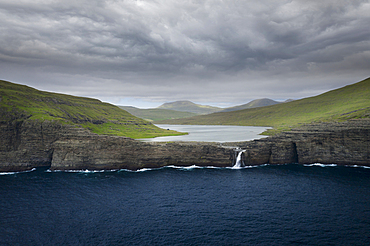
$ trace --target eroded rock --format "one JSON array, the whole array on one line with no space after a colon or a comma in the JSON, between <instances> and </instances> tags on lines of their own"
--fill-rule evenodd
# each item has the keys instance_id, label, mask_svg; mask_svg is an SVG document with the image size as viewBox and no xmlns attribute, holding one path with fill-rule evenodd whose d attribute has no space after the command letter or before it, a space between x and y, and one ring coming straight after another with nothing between
<instances>
[{"instance_id":1,"label":"eroded rock","mask_svg":"<svg viewBox=\"0 0 370 246\"><path fill-rule=\"evenodd\" d=\"M341 123L323 123L311 125L306 125L288 132L281 133L275 136L253 141L230 143L182 142L160 143L146 143L123 137L107 136L94 134L82 128L47 121L41 122L28 120L0 123L0 171L21 171L28 170L34 167L47 166L54 170L75 170L88 169L92 170L111 169L126 169L135 170L143 168L155 168L169 165L184 166L196 165L201 166L214 166L223 167L232 166L235 159L235 146L245 150L243 154L243 160L246 165L297 163L302 164L317 163L347 165L359 165L370 166L370 119L354 120Z\"/></svg>"}]
</instances>

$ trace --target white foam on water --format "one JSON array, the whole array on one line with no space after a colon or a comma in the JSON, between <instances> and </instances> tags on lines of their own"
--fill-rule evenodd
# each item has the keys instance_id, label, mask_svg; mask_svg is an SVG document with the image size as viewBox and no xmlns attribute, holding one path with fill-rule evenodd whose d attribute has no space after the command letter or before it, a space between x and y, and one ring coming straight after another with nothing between
<instances>
[{"instance_id":1,"label":"white foam on water","mask_svg":"<svg viewBox=\"0 0 370 246\"><path fill-rule=\"evenodd\" d=\"M154 169L152 168L141 168L143 169L139 169L133 172L141 172L150 171Z\"/></svg>"},{"instance_id":2,"label":"white foam on water","mask_svg":"<svg viewBox=\"0 0 370 246\"><path fill-rule=\"evenodd\" d=\"M107 170L92 170L84 169L86 170L80 169L82 170L52 170L48 169L48 170L45 171L47 172L51 172L49 173L57 172L74 173L98 173L109 172L113 172L117 171L117 169Z\"/></svg>"},{"instance_id":3,"label":"white foam on water","mask_svg":"<svg viewBox=\"0 0 370 246\"><path fill-rule=\"evenodd\" d=\"M256 168L261 167L269 166L288 165L286 164L261 164L263 165L243 166L236 166L236 165L229 167L204 166L190 165L192 166L178 166L172 165L156 168L144 168L136 170L122 169L116 170L118 169L106 170L87 170L89 169L81 170L51 170L49 169L45 172L56 172L79 173L86 173L84 174L92 173L115 172L134 172L136 173L162 169L167 168L177 169L186 171L196 169L223 169L236 170ZM322 167L337 167L337 164L327 164L315 163L313 164L303 164L304 167L315 167L313 166ZM31 172L37 170L34 167L32 170L20 172L0 172L0 175L10 175L20 173L24 173ZM359 168L370 169L370 166L352 165L347 165L344 167L350 167Z\"/></svg>"},{"instance_id":4,"label":"white foam on water","mask_svg":"<svg viewBox=\"0 0 370 246\"><path fill-rule=\"evenodd\" d=\"M186 170L193 169L200 169L205 167L195 166L197 165L193 165L191 166L184 166L183 169L188 169Z\"/></svg>"},{"instance_id":5,"label":"white foam on water","mask_svg":"<svg viewBox=\"0 0 370 246\"><path fill-rule=\"evenodd\" d=\"M15 174L18 172L0 172L0 175L10 175Z\"/></svg>"},{"instance_id":6,"label":"white foam on water","mask_svg":"<svg viewBox=\"0 0 370 246\"><path fill-rule=\"evenodd\" d=\"M27 173L32 172L36 170L36 168L31 168L33 169L25 171L13 172L0 172L0 175L10 175L23 173Z\"/></svg>"},{"instance_id":7,"label":"white foam on water","mask_svg":"<svg viewBox=\"0 0 370 246\"><path fill-rule=\"evenodd\" d=\"M243 169L247 167L244 166L234 166L229 169Z\"/></svg>"},{"instance_id":8,"label":"white foam on water","mask_svg":"<svg viewBox=\"0 0 370 246\"><path fill-rule=\"evenodd\" d=\"M303 166L308 167L316 166L323 167L336 167L339 165L335 164L327 164L316 163L312 164L303 164Z\"/></svg>"},{"instance_id":9,"label":"white foam on water","mask_svg":"<svg viewBox=\"0 0 370 246\"><path fill-rule=\"evenodd\" d=\"M208 167L203 167L194 165L188 166L182 166L168 165L170 166L166 166L166 168L170 168L183 170L187 170L198 169L206 168Z\"/></svg>"},{"instance_id":10,"label":"white foam on water","mask_svg":"<svg viewBox=\"0 0 370 246\"><path fill-rule=\"evenodd\" d=\"M224 167L227 169L233 170L248 169L260 167L270 165L268 164L262 164L264 165L259 165L247 166L235 167L237 166L229 167Z\"/></svg>"},{"instance_id":11,"label":"white foam on water","mask_svg":"<svg viewBox=\"0 0 370 246\"><path fill-rule=\"evenodd\" d=\"M213 169L223 169L223 167L210 166L206 166L202 168Z\"/></svg>"},{"instance_id":12,"label":"white foam on water","mask_svg":"<svg viewBox=\"0 0 370 246\"><path fill-rule=\"evenodd\" d=\"M346 165L346 167L352 167L359 168L370 169L370 166L366 166L356 165Z\"/></svg>"}]
</instances>

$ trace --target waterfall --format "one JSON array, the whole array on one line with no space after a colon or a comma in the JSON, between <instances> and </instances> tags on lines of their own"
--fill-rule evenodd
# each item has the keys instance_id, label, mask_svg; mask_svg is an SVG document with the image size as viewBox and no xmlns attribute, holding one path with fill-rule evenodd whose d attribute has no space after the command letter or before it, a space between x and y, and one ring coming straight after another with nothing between
<instances>
[{"instance_id":1,"label":"waterfall","mask_svg":"<svg viewBox=\"0 0 370 246\"><path fill-rule=\"evenodd\" d=\"M233 167L234 168L240 168L244 166L244 161L243 163L242 156L243 152L247 151L245 150L236 149L235 151L239 151L238 155L237 156L236 161Z\"/></svg>"}]
</instances>

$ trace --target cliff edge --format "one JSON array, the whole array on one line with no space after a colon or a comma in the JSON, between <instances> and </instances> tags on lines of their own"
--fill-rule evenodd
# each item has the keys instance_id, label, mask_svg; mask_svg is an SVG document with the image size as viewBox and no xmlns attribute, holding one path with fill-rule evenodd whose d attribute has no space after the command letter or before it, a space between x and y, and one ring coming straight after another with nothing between
<instances>
[{"instance_id":1,"label":"cliff edge","mask_svg":"<svg viewBox=\"0 0 370 246\"><path fill-rule=\"evenodd\" d=\"M284 132L274 136L258 140L244 142L228 143L182 142L158 143L146 143L125 137L102 135L95 134L83 128L50 121L37 121L29 120L0 123L0 171L22 171L29 170L35 167L46 166L53 170L101 170L124 169L135 170L143 168L155 168L169 165L186 166L196 165L203 166L231 167L235 161L235 147L245 150L242 157L245 165L276 164L295 163L302 164L321 163L345 165L355 165L370 166L370 119L361 119L338 123L321 123L310 125L306 125L288 132Z\"/></svg>"},{"instance_id":2,"label":"cliff edge","mask_svg":"<svg viewBox=\"0 0 370 246\"><path fill-rule=\"evenodd\" d=\"M302 123L303 116L308 114L307 108L322 111L331 117L325 119L321 113L315 120L324 119L332 122L309 124L266 138L253 141L233 143L180 142L158 143L144 143L131 138L139 138L181 134L159 128L144 120L138 118L115 106L92 99L39 91L32 88L0 80L0 171L23 171L42 166L46 166L53 170L74 170L89 169L93 170L112 169L126 169L135 170L143 168L152 168L170 165L185 166L195 165L225 167L235 164L237 149L245 150L241 156L245 165L276 164L294 163L303 164L320 163L329 164L370 166L370 123L369 108L370 78L364 81L311 98L299 100L290 104L295 110L285 108L284 112L293 115L296 121ZM264 109L272 110L277 107L269 106Z\"/></svg>"}]
</instances>

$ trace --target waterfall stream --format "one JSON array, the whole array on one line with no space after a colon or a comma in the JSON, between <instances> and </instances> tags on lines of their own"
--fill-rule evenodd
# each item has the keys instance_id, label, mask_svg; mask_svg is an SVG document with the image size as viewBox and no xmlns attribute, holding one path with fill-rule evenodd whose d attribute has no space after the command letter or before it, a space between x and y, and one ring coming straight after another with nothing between
<instances>
[{"instance_id":1,"label":"waterfall stream","mask_svg":"<svg viewBox=\"0 0 370 246\"><path fill-rule=\"evenodd\" d=\"M239 151L239 153L238 153L234 166L232 167L236 169L239 168L244 167L244 163L242 159L242 155L244 151L245 152L247 150L242 150L238 149L234 151Z\"/></svg>"}]
</instances>

